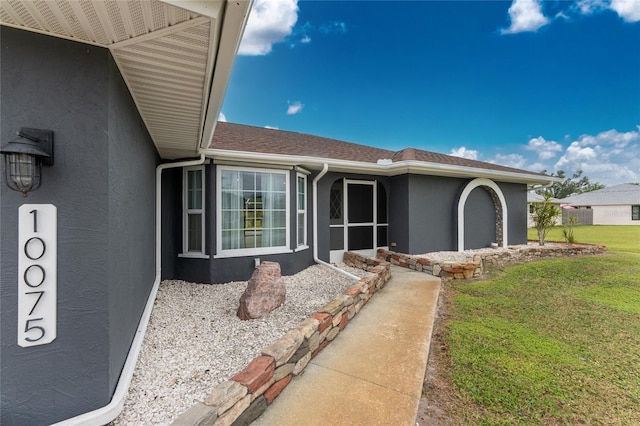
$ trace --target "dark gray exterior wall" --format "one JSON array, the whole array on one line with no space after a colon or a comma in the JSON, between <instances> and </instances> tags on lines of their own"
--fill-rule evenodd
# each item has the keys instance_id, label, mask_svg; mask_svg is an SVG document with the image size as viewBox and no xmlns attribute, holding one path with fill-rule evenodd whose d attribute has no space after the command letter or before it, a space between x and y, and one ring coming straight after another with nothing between
<instances>
[{"instance_id":1,"label":"dark gray exterior wall","mask_svg":"<svg viewBox=\"0 0 640 426\"><path fill-rule=\"evenodd\" d=\"M137 111L136 107L114 62L109 59L109 111L108 115L109 153L108 169L109 223L109 267L108 274L109 296L110 365L109 378L109 388L111 392L115 389L132 340L146 303L155 278L155 169L158 162L157 152Z\"/></svg>"},{"instance_id":2,"label":"dark gray exterior wall","mask_svg":"<svg viewBox=\"0 0 640 426\"><path fill-rule=\"evenodd\" d=\"M506 183L502 182L497 182L501 189L506 199L508 214L508 222L507 226L508 234L508 244L514 245L527 243L527 220L528 216L527 195L527 186L523 184Z\"/></svg>"},{"instance_id":3,"label":"dark gray exterior wall","mask_svg":"<svg viewBox=\"0 0 640 426\"><path fill-rule=\"evenodd\" d=\"M390 241L396 243L395 251L411 254L419 254L427 252L456 249L456 215L457 201L464 185L468 181L460 179L420 175L400 175L392 178L392 200L390 204Z\"/></svg>"},{"instance_id":4,"label":"dark gray exterior wall","mask_svg":"<svg viewBox=\"0 0 640 426\"><path fill-rule=\"evenodd\" d=\"M21 126L54 130L55 166L44 167L42 187L24 199L20 193L9 190L4 181L4 163L0 182L1 372L0 382L1 402L0 423L4 425L46 424L62 420L104 406L110 400L154 278L154 171L157 155L108 51L103 49L0 26L1 65L0 141L5 144ZM50 344L26 348L17 346L17 210L23 203L52 204L57 207L58 241L57 338Z\"/></svg>"},{"instance_id":5,"label":"dark gray exterior wall","mask_svg":"<svg viewBox=\"0 0 640 426\"><path fill-rule=\"evenodd\" d=\"M313 242L312 219L313 204L311 186L313 175L307 177L307 234L308 248L290 253L221 258L215 258L216 248L216 166L210 164L205 167L206 194L205 203L205 252L209 255L209 259L181 257L183 224L182 219L182 194L183 190L182 175L182 168L165 170L163 177L162 199L163 257L162 279L179 279L193 282L219 284L234 281L244 281L249 279L254 270L254 259L258 257L262 261L271 261L280 263L282 275L292 275L314 264L312 246ZM290 173L290 247L295 248L296 242L296 173L293 169Z\"/></svg>"},{"instance_id":6,"label":"dark gray exterior wall","mask_svg":"<svg viewBox=\"0 0 640 426\"><path fill-rule=\"evenodd\" d=\"M390 218L389 241L396 244L394 251L411 254L418 254L435 251L457 250L457 211L458 201L464 188L472 179L467 179L405 174L391 177L390 204ZM467 225L473 223L470 234L465 236L465 240L472 245L487 247L490 242L495 242L495 211L489 193L481 186L472 191L465 205L465 211L474 213L465 215L470 219ZM508 217L508 244L526 244L526 185L500 182L496 182L502 191L507 203ZM489 231L493 237L487 237ZM475 229L482 230L476 234Z\"/></svg>"},{"instance_id":7,"label":"dark gray exterior wall","mask_svg":"<svg viewBox=\"0 0 640 426\"><path fill-rule=\"evenodd\" d=\"M453 178L407 174L390 177L329 172L318 183L318 257L322 260L329 262L329 209L330 189L334 182L344 178L358 180L377 180L386 188L388 201L389 233L390 249L402 253L416 254L445 250L457 250L457 206L461 193L471 179ZM248 279L254 270L254 258L280 262L283 274L293 274L313 264L312 180L319 172L312 173L308 178L308 233L309 249L292 253L215 259L216 232L215 203L215 166L210 165L206 167L207 202L206 221L207 225L206 236L208 259L199 259L178 257L182 250L182 169L164 171L163 181L163 279L181 279L194 282L217 283ZM466 219L465 248L486 247L496 240L495 221L495 207L488 191L481 186L471 192L465 205ZM507 201L509 244L521 244L526 242L526 185L496 182L500 187ZM295 196L291 193L291 224L295 224ZM295 173L291 172L291 188L295 188ZM295 227L291 225L291 242L295 241Z\"/></svg>"}]
</instances>

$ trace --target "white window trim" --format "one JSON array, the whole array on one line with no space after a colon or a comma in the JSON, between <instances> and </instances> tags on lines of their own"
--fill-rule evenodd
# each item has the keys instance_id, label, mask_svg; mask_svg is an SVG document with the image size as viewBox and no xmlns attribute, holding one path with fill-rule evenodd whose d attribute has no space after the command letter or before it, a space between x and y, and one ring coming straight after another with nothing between
<instances>
[{"instance_id":1,"label":"white window trim","mask_svg":"<svg viewBox=\"0 0 640 426\"><path fill-rule=\"evenodd\" d=\"M290 174L289 170L266 168L244 167L236 166L218 165L216 172L216 253L213 258L247 257L257 255L292 253L294 251L290 249L290 229L291 224L290 209L290 198L291 194L290 183ZM285 246L256 248L234 249L222 250L222 202L221 173L226 170L270 173L281 174L285 176L285 187L286 197L285 201L286 209L286 226L285 235L286 237Z\"/></svg>"},{"instance_id":2,"label":"white window trim","mask_svg":"<svg viewBox=\"0 0 640 426\"><path fill-rule=\"evenodd\" d=\"M205 168L202 164L201 166L184 167L183 170L183 242L182 253L178 254L179 257L192 258L209 258L205 250L206 223L205 218L206 183L205 174ZM188 171L200 170L202 181L201 209L188 209L187 199L188 195ZM189 251L188 232L188 215L191 213L200 213L201 217L201 226L202 234L201 236L202 246L200 251Z\"/></svg>"},{"instance_id":3,"label":"white window trim","mask_svg":"<svg viewBox=\"0 0 640 426\"><path fill-rule=\"evenodd\" d=\"M298 172L296 175L296 251L299 249L308 248L308 241L307 218L308 207L307 186L307 177L305 174ZM304 209L301 210L298 204L299 199L298 198L299 194L298 181L301 177L304 181ZM302 243L299 243L300 239L298 222L300 213L304 214L303 222L304 226Z\"/></svg>"}]
</instances>

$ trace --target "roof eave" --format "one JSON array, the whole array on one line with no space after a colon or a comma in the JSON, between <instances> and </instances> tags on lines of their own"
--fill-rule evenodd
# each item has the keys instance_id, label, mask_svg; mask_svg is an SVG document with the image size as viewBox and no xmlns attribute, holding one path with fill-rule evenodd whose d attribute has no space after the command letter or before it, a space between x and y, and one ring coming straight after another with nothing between
<instances>
[{"instance_id":1,"label":"roof eave","mask_svg":"<svg viewBox=\"0 0 640 426\"><path fill-rule=\"evenodd\" d=\"M247 162L268 165L302 165L312 169L320 169L324 164L328 164L330 171L341 172L354 172L367 173L386 176L393 176L407 173L462 178L476 178L480 177L515 183L532 184L548 184L558 181L558 178L533 174L510 172L486 169L416 161L401 161L386 165L364 162L315 157L235 151L209 148L201 151L208 157L221 160Z\"/></svg>"},{"instance_id":2,"label":"roof eave","mask_svg":"<svg viewBox=\"0 0 640 426\"><path fill-rule=\"evenodd\" d=\"M206 110L203 121L201 136L197 151L207 149L212 139L227 89L231 76L236 57L250 12L253 0L239 1L227 2L224 14L224 20L215 58L214 70L210 84L209 96L207 100Z\"/></svg>"}]
</instances>

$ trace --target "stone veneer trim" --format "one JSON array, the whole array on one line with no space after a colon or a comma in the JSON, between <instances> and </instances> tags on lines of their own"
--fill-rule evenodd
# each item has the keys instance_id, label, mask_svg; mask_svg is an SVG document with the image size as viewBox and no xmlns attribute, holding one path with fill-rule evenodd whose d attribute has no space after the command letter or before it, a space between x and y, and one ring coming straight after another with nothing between
<instances>
[{"instance_id":1,"label":"stone veneer trim","mask_svg":"<svg viewBox=\"0 0 640 426\"><path fill-rule=\"evenodd\" d=\"M603 254L606 250L605 245L572 244L563 246L534 246L518 249L509 247L510 250L498 250L491 252L474 254L473 259L466 262L450 262L432 261L427 258L394 252L382 249L377 249L377 257L392 264L436 276L444 280L477 278L492 270L499 269L505 266L549 258L591 255Z\"/></svg>"}]
</instances>

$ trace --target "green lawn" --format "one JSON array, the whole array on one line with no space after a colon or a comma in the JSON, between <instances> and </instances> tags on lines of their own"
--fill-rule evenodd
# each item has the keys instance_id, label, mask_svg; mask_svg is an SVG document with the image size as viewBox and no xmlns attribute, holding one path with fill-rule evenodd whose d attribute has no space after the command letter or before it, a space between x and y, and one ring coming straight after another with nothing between
<instances>
[{"instance_id":1,"label":"green lawn","mask_svg":"<svg viewBox=\"0 0 640 426\"><path fill-rule=\"evenodd\" d=\"M589 226L586 225L582 226L574 226L574 235L577 243L605 244L609 251L618 251L640 253L640 226L615 226L597 225ZM551 229L547 237L546 241L559 241L564 242L562 231L562 226L556 226ZM538 237L535 228L528 228L528 239L537 241Z\"/></svg>"},{"instance_id":2,"label":"green lawn","mask_svg":"<svg viewBox=\"0 0 640 426\"><path fill-rule=\"evenodd\" d=\"M585 227L576 228L577 241L604 244L611 250L626 251L601 256L554 259L510 267L486 280L471 283L455 282L447 283L448 303L443 338L448 368L444 374L453 396L447 401L447 412L453 424L541 424L640 424L640 246L638 242L640 227Z\"/></svg>"}]
</instances>

